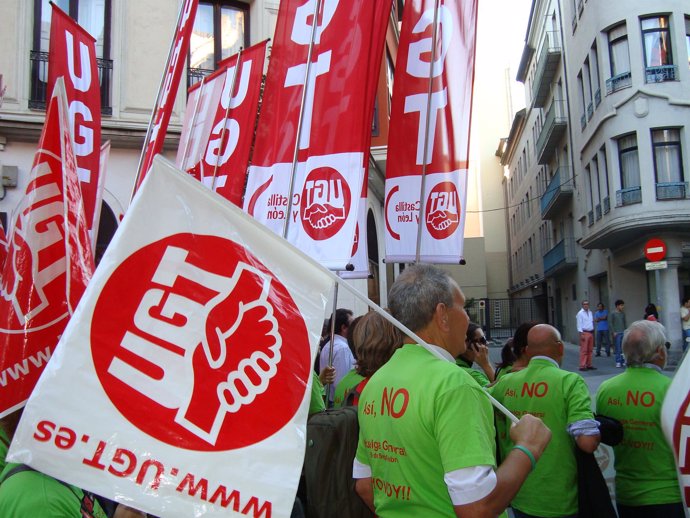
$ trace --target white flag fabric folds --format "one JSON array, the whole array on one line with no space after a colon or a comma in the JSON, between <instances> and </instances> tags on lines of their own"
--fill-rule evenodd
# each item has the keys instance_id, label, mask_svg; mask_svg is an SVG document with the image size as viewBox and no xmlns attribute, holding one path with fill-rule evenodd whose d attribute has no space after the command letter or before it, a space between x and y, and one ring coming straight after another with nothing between
<instances>
[{"instance_id":1,"label":"white flag fabric folds","mask_svg":"<svg viewBox=\"0 0 690 518\"><path fill-rule=\"evenodd\" d=\"M158 156L97 270L48 367L27 404L8 459L26 464L83 488L132 505L152 514L168 517L237 516L289 517L303 461L312 369L328 296L333 286L333 275L238 209Z\"/></svg>"},{"instance_id":2,"label":"white flag fabric folds","mask_svg":"<svg viewBox=\"0 0 690 518\"><path fill-rule=\"evenodd\" d=\"M475 53L477 0L462 0L455 2L438 2L438 11L435 15L436 0L411 0L406 1L396 65L389 138L385 196L386 242L386 261L391 262L411 262L417 259L417 235L421 225L420 262L458 263L462 256L467 182L469 137ZM437 39L435 51L432 44L435 18ZM422 194L422 175L425 171L425 188ZM429 91L430 75L432 79L430 96Z\"/></svg>"},{"instance_id":3,"label":"white flag fabric folds","mask_svg":"<svg viewBox=\"0 0 690 518\"><path fill-rule=\"evenodd\" d=\"M0 417L22 407L25 403L57 345L60 336L86 288L94 269L90 238L82 204L76 162L71 138L68 110L63 79L59 77L49 100L45 123L25 193L16 211L17 216L9 236L9 246L0 281Z\"/></svg>"},{"instance_id":4,"label":"white flag fabric folds","mask_svg":"<svg viewBox=\"0 0 690 518\"><path fill-rule=\"evenodd\" d=\"M385 21L391 7L390 0L322 0L321 11L316 17L317 27L311 30L317 0L284 0L280 5L256 139L243 206L244 210L306 252L325 266L334 270L343 270L350 260L364 173L365 132L371 132L373 97L369 92L377 83L368 79L372 49L378 49L385 36ZM307 63L312 33L314 37L311 64Z\"/></svg>"}]
</instances>

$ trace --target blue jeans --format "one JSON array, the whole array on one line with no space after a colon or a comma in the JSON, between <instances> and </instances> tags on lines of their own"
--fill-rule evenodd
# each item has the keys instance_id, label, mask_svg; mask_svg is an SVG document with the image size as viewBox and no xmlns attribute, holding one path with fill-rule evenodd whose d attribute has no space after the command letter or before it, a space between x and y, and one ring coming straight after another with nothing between
<instances>
[{"instance_id":1,"label":"blue jeans","mask_svg":"<svg viewBox=\"0 0 690 518\"><path fill-rule=\"evenodd\" d=\"M624 333L620 332L615 335L614 341L614 345L615 349L614 348L615 359L616 363L624 364L624 358L622 352L622 341Z\"/></svg>"},{"instance_id":2,"label":"blue jeans","mask_svg":"<svg viewBox=\"0 0 690 518\"><path fill-rule=\"evenodd\" d=\"M601 353L602 345L605 345L605 350L607 355L610 355L610 346L609 331L607 330L596 331L596 354L598 355Z\"/></svg>"}]
</instances>

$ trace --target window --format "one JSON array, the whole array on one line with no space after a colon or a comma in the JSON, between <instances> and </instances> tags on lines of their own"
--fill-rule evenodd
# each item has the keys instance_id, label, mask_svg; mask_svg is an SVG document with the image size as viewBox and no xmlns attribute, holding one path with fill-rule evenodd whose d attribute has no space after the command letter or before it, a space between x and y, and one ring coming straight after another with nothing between
<instances>
[{"instance_id":1,"label":"window","mask_svg":"<svg viewBox=\"0 0 690 518\"><path fill-rule=\"evenodd\" d=\"M590 75L592 88L594 92L594 97L595 107L599 105L601 100L600 86L599 67L598 51L596 41L591 48L590 53Z\"/></svg>"},{"instance_id":2,"label":"window","mask_svg":"<svg viewBox=\"0 0 690 518\"><path fill-rule=\"evenodd\" d=\"M680 136L680 131L677 129L657 129L651 131L656 185L657 189L657 199L670 199L685 198L685 189Z\"/></svg>"},{"instance_id":3,"label":"window","mask_svg":"<svg viewBox=\"0 0 690 518\"><path fill-rule=\"evenodd\" d=\"M608 34L609 50L610 70L611 78L607 80L606 84L607 88L607 95L623 88L631 86L631 79L629 49L626 25L623 23L609 30Z\"/></svg>"},{"instance_id":4,"label":"window","mask_svg":"<svg viewBox=\"0 0 690 518\"><path fill-rule=\"evenodd\" d=\"M675 67L673 65L672 52L668 17L664 16L660 16L641 19L641 23L646 73L646 82L656 82L672 80L676 79Z\"/></svg>"},{"instance_id":5,"label":"window","mask_svg":"<svg viewBox=\"0 0 690 518\"><path fill-rule=\"evenodd\" d=\"M604 193L603 204L603 213L606 214L610 211L610 183L608 173L608 165L605 145L600 148L599 153L599 158L598 163L600 166L600 173L604 181L604 188L603 195Z\"/></svg>"},{"instance_id":6,"label":"window","mask_svg":"<svg viewBox=\"0 0 690 518\"><path fill-rule=\"evenodd\" d=\"M617 194L617 204L620 206L641 202L640 181L640 175L637 140L636 134L631 134L618 139L618 149L621 185L622 189Z\"/></svg>"},{"instance_id":7,"label":"window","mask_svg":"<svg viewBox=\"0 0 690 518\"><path fill-rule=\"evenodd\" d=\"M228 0L216 0L210 1L200 0L194 24L190 48L188 80L190 85L214 70L218 62L237 53L241 47L249 47L249 5L243 2Z\"/></svg>"},{"instance_id":8,"label":"window","mask_svg":"<svg viewBox=\"0 0 690 518\"><path fill-rule=\"evenodd\" d=\"M593 208L594 204L593 191L593 180L590 167L588 164L585 168L585 176L587 184L588 190L587 202L588 216L588 223L591 227L594 221Z\"/></svg>"},{"instance_id":9,"label":"window","mask_svg":"<svg viewBox=\"0 0 690 518\"><path fill-rule=\"evenodd\" d=\"M690 18L686 17L685 20L686 43L686 47L688 58L688 64L690 67Z\"/></svg>"}]
</instances>

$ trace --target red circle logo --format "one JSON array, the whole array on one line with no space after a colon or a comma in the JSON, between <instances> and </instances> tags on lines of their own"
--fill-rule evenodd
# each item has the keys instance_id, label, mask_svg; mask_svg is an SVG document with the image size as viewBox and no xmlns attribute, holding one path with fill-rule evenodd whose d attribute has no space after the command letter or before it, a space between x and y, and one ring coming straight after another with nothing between
<instances>
[{"instance_id":1,"label":"red circle logo","mask_svg":"<svg viewBox=\"0 0 690 518\"><path fill-rule=\"evenodd\" d=\"M351 195L348 183L337 170L327 167L321 167L313 170L307 175L302 193L302 202L300 208L300 215L305 232L314 240L325 240L332 237L341 230L347 219L350 209Z\"/></svg>"},{"instance_id":2,"label":"red circle logo","mask_svg":"<svg viewBox=\"0 0 690 518\"><path fill-rule=\"evenodd\" d=\"M426 207L426 227L431 236L436 239L445 239L454 233L459 226L460 218L460 204L457 189L453 182L446 181L438 184L431 190L427 198Z\"/></svg>"},{"instance_id":3,"label":"red circle logo","mask_svg":"<svg viewBox=\"0 0 690 518\"><path fill-rule=\"evenodd\" d=\"M220 451L244 447L265 439L285 426L298 410L310 375L310 350L306 327L289 292L256 257L234 242L213 236L177 234L148 245L135 252L120 264L107 281L96 303L91 328L91 348L97 375L109 398L127 420L147 434L165 443L191 450Z\"/></svg>"}]
</instances>

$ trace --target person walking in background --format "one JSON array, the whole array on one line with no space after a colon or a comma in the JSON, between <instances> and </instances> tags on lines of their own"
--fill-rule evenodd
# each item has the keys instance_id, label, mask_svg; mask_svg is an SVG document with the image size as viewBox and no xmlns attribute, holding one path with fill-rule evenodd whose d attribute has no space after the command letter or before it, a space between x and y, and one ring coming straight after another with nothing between
<instances>
[{"instance_id":1,"label":"person walking in background","mask_svg":"<svg viewBox=\"0 0 690 518\"><path fill-rule=\"evenodd\" d=\"M614 344L614 354L616 363L616 367L620 368L624 367L625 363L622 351L622 342L625 330L627 326L626 321L626 316L624 312L625 302L621 299L615 300L615 310L609 314L609 319L610 329L613 334Z\"/></svg>"},{"instance_id":2,"label":"person walking in background","mask_svg":"<svg viewBox=\"0 0 690 518\"><path fill-rule=\"evenodd\" d=\"M609 335L608 317L609 313L601 301L597 306L597 310L594 314L594 320L596 331L596 355L597 357L601 356L602 345L604 345L607 357L610 357L611 351L610 353L611 345Z\"/></svg>"},{"instance_id":3,"label":"person walking in background","mask_svg":"<svg viewBox=\"0 0 690 518\"><path fill-rule=\"evenodd\" d=\"M690 340L690 298L687 297L682 300L682 304L680 310L683 340L682 347L684 353L686 349Z\"/></svg>"},{"instance_id":4,"label":"person walking in background","mask_svg":"<svg viewBox=\"0 0 690 518\"><path fill-rule=\"evenodd\" d=\"M617 419L624 424L624 441L613 447L616 476L615 483L616 502L620 518L684 518L684 514L673 451L666 441L661 428L661 411L664 398L671 382L662 372L667 359L666 339L663 326L657 322L642 320L633 323L625 332L622 346L628 365L625 372L603 382L596 394L596 408L598 414Z\"/></svg>"},{"instance_id":5,"label":"person walking in background","mask_svg":"<svg viewBox=\"0 0 690 518\"><path fill-rule=\"evenodd\" d=\"M577 330L579 334L580 359L579 366L579 371L593 370L597 370L592 364L592 356L594 337L594 317L589 308L589 300L582 300L582 309L577 313L576 318Z\"/></svg>"}]
</instances>

